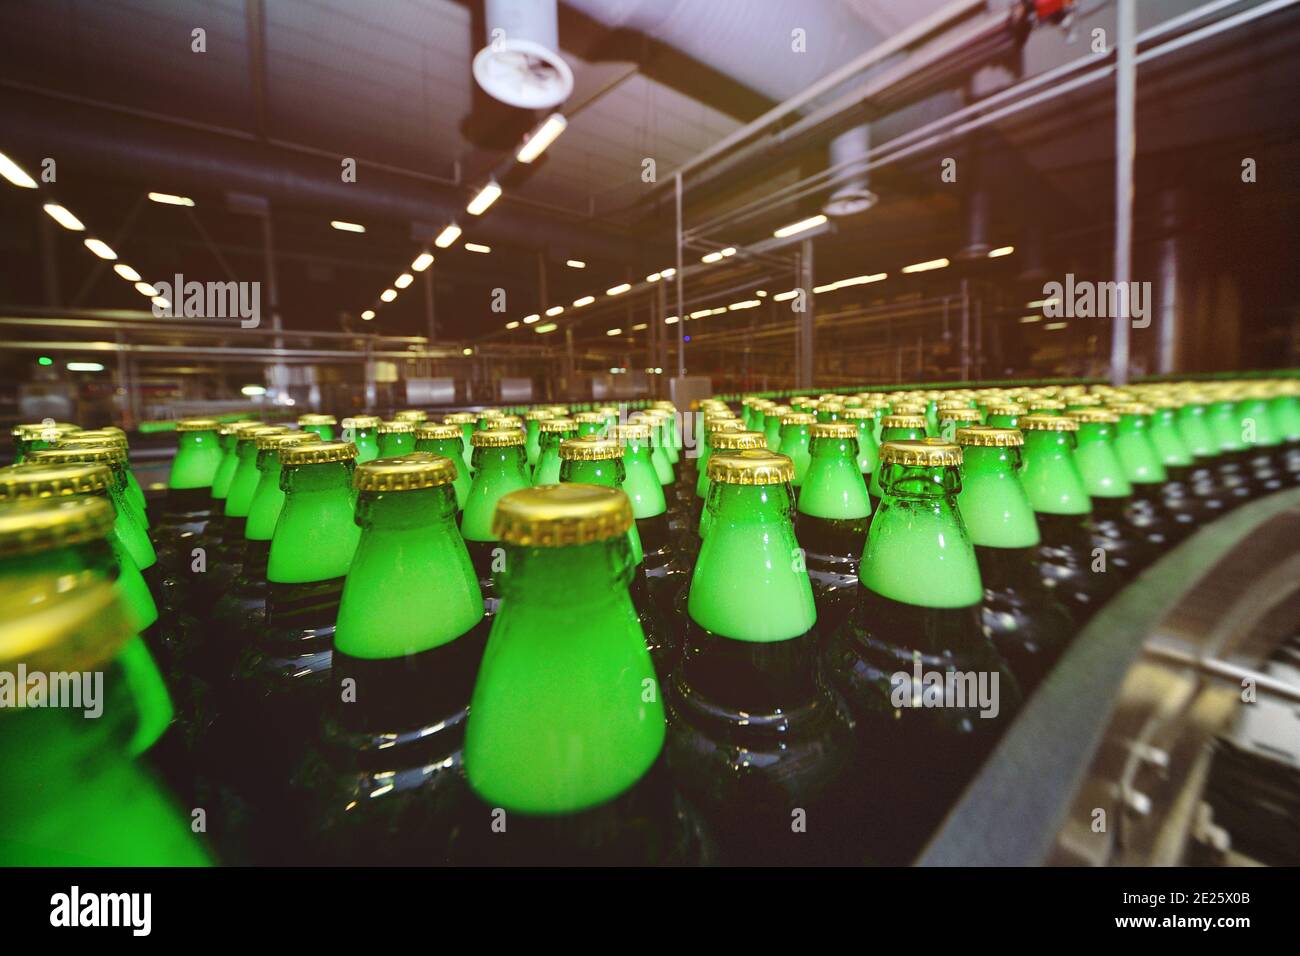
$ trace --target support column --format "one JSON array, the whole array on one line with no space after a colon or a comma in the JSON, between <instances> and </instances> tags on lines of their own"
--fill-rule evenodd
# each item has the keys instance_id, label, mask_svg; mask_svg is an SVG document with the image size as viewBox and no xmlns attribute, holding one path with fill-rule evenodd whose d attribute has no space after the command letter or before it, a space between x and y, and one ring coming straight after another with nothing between
<instances>
[{"instance_id":1,"label":"support column","mask_svg":"<svg viewBox=\"0 0 1300 956\"><path fill-rule=\"evenodd\" d=\"M1136 0L1117 0L1116 140L1115 201L1116 209L1113 279L1121 290L1128 290L1131 274L1132 220L1134 199L1136 64ZM1110 376L1112 385L1125 385L1129 379L1131 311L1126 307L1117 311L1112 323L1112 346ZM1128 304L1127 292L1123 301Z\"/></svg>"},{"instance_id":2,"label":"support column","mask_svg":"<svg viewBox=\"0 0 1300 956\"><path fill-rule=\"evenodd\" d=\"M799 314L798 325L799 353L796 379L798 389L808 389L813 387L815 307L815 297L813 291L815 284L815 275L813 249L813 239L802 240L800 258L800 280L799 287L804 290L804 311Z\"/></svg>"}]
</instances>

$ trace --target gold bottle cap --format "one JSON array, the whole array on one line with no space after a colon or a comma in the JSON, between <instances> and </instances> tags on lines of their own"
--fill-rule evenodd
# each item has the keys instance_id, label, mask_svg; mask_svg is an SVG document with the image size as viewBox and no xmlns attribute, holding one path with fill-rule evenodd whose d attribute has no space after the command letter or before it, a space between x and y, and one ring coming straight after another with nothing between
<instances>
[{"instance_id":1,"label":"gold bottle cap","mask_svg":"<svg viewBox=\"0 0 1300 956\"><path fill-rule=\"evenodd\" d=\"M652 427L647 423L636 422L620 426L616 431L616 438L620 443L635 442L648 442L652 434Z\"/></svg>"},{"instance_id":2,"label":"gold bottle cap","mask_svg":"<svg viewBox=\"0 0 1300 956\"><path fill-rule=\"evenodd\" d=\"M1018 404L1007 402L992 402L987 407L988 415L1008 416L1017 417L1026 414L1026 409L1022 406Z\"/></svg>"},{"instance_id":3,"label":"gold bottle cap","mask_svg":"<svg viewBox=\"0 0 1300 956\"><path fill-rule=\"evenodd\" d=\"M261 427L261 422L250 420L241 420L223 423L218 429L218 434L222 436L238 435L244 429L248 429L256 427Z\"/></svg>"},{"instance_id":4,"label":"gold bottle cap","mask_svg":"<svg viewBox=\"0 0 1300 956\"><path fill-rule=\"evenodd\" d=\"M1085 408L1075 409L1066 411L1065 415L1076 420L1081 424L1112 424L1119 421L1119 414L1110 409L1100 406L1090 406Z\"/></svg>"},{"instance_id":5,"label":"gold bottle cap","mask_svg":"<svg viewBox=\"0 0 1300 956\"><path fill-rule=\"evenodd\" d=\"M0 505L0 557L11 557L30 554L65 546L73 546L103 539L112 531L115 519L114 509L107 499L99 496L53 499L38 499L6 501Z\"/></svg>"},{"instance_id":6,"label":"gold bottle cap","mask_svg":"<svg viewBox=\"0 0 1300 956\"><path fill-rule=\"evenodd\" d=\"M867 420L874 420L877 416L878 412L877 407L871 406L854 406L845 408L843 415L846 419L852 422Z\"/></svg>"},{"instance_id":7,"label":"gold bottle cap","mask_svg":"<svg viewBox=\"0 0 1300 956\"><path fill-rule=\"evenodd\" d=\"M24 462L48 464L97 463L125 465L128 459L126 450L123 446L104 443L89 443L82 445L73 445L61 443L54 448L29 452Z\"/></svg>"},{"instance_id":8,"label":"gold bottle cap","mask_svg":"<svg viewBox=\"0 0 1300 956\"><path fill-rule=\"evenodd\" d=\"M539 408L532 409L526 412L524 417L526 421L533 421L540 422L552 417L553 411L546 409Z\"/></svg>"},{"instance_id":9,"label":"gold bottle cap","mask_svg":"<svg viewBox=\"0 0 1300 956\"><path fill-rule=\"evenodd\" d=\"M539 426L539 432L543 434L563 434L574 431L577 427L577 422L571 418L550 418L541 422Z\"/></svg>"},{"instance_id":10,"label":"gold bottle cap","mask_svg":"<svg viewBox=\"0 0 1300 956\"><path fill-rule=\"evenodd\" d=\"M483 409L478 412L478 418L482 419L485 418L489 419L502 417L506 414L502 408L489 407Z\"/></svg>"},{"instance_id":11,"label":"gold bottle cap","mask_svg":"<svg viewBox=\"0 0 1300 956\"><path fill-rule=\"evenodd\" d=\"M335 416L327 414L322 414L311 413L298 416L297 423L300 427L315 426L333 426L337 425L337 420Z\"/></svg>"},{"instance_id":12,"label":"gold bottle cap","mask_svg":"<svg viewBox=\"0 0 1300 956\"><path fill-rule=\"evenodd\" d=\"M177 421L175 428L176 432L187 432L216 431L220 429L220 424L216 419L208 418L189 418Z\"/></svg>"},{"instance_id":13,"label":"gold bottle cap","mask_svg":"<svg viewBox=\"0 0 1300 956\"><path fill-rule=\"evenodd\" d=\"M522 446L526 444L526 436L522 431L516 428L493 428L474 432L471 441L472 447L501 447Z\"/></svg>"},{"instance_id":14,"label":"gold bottle cap","mask_svg":"<svg viewBox=\"0 0 1300 956\"><path fill-rule=\"evenodd\" d=\"M590 435L588 436L563 439L559 446L559 458L565 461L596 461L617 459L622 457L622 451L618 442L611 438Z\"/></svg>"},{"instance_id":15,"label":"gold bottle cap","mask_svg":"<svg viewBox=\"0 0 1300 956\"><path fill-rule=\"evenodd\" d=\"M114 658L137 630L113 583L86 571L58 575L37 571L21 571L0 581L0 602L9 612L0 622L0 670L13 671L21 663L29 672L70 673L96 670Z\"/></svg>"},{"instance_id":16,"label":"gold bottle cap","mask_svg":"<svg viewBox=\"0 0 1300 956\"><path fill-rule=\"evenodd\" d=\"M979 422L982 416L977 408L961 407L940 408L938 415L939 421L970 422Z\"/></svg>"},{"instance_id":17,"label":"gold bottle cap","mask_svg":"<svg viewBox=\"0 0 1300 956\"><path fill-rule=\"evenodd\" d=\"M286 434L291 432L286 426L274 426L255 425L251 426L245 426L236 432L237 442L255 442L259 439L271 435Z\"/></svg>"},{"instance_id":18,"label":"gold bottle cap","mask_svg":"<svg viewBox=\"0 0 1300 956\"><path fill-rule=\"evenodd\" d=\"M360 415L344 418L342 422L342 427L356 431L372 430L378 428L381 423L381 419L377 416L371 415Z\"/></svg>"},{"instance_id":19,"label":"gold bottle cap","mask_svg":"<svg viewBox=\"0 0 1300 956\"><path fill-rule=\"evenodd\" d=\"M112 478L109 466L101 463L31 464L25 463L0 469L0 499L53 498L104 493L111 487Z\"/></svg>"},{"instance_id":20,"label":"gold bottle cap","mask_svg":"<svg viewBox=\"0 0 1300 956\"><path fill-rule=\"evenodd\" d=\"M422 423L428 420L428 413L422 410L414 409L398 410L393 417L395 421L411 422L417 424Z\"/></svg>"},{"instance_id":21,"label":"gold bottle cap","mask_svg":"<svg viewBox=\"0 0 1300 956\"><path fill-rule=\"evenodd\" d=\"M15 439L22 441L54 441L63 436L81 431L78 426L62 423L48 422L18 424L12 427L11 434Z\"/></svg>"},{"instance_id":22,"label":"gold bottle cap","mask_svg":"<svg viewBox=\"0 0 1300 956\"><path fill-rule=\"evenodd\" d=\"M782 426L791 425L800 425L809 426L816 423L816 416L812 414L804 412L790 412L781 417L780 422Z\"/></svg>"},{"instance_id":23,"label":"gold bottle cap","mask_svg":"<svg viewBox=\"0 0 1300 956\"><path fill-rule=\"evenodd\" d=\"M355 443L348 441L306 442L282 448L280 456L283 467L340 462L354 460L358 453Z\"/></svg>"},{"instance_id":24,"label":"gold bottle cap","mask_svg":"<svg viewBox=\"0 0 1300 956\"><path fill-rule=\"evenodd\" d=\"M952 410L961 410L968 409L970 406L966 400L958 398L947 398L940 400L937 404L937 410L940 412Z\"/></svg>"},{"instance_id":25,"label":"gold bottle cap","mask_svg":"<svg viewBox=\"0 0 1300 956\"><path fill-rule=\"evenodd\" d=\"M845 440L858 438L858 427L850 421L813 424L811 431L812 440L822 439Z\"/></svg>"},{"instance_id":26,"label":"gold bottle cap","mask_svg":"<svg viewBox=\"0 0 1300 956\"><path fill-rule=\"evenodd\" d=\"M594 411L583 411L574 416L575 421L580 424L603 424L606 420L606 416L600 412Z\"/></svg>"},{"instance_id":27,"label":"gold bottle cap","mask_svg":"<svg viewBox=\"0 0 1300 956\"><path fill-rule=\"evenodd\" d=\"M528 547L555 548L610 540L626 534L632 525L633 517L630 500L621 490L577 482L536 486L509 493L498 501L493 522L493 533L501 542Z\"/></svg>"},{"instance_id":28,"label":"gold bottle cap","mask_svg":"<svg viewBox=\"0 0 1300 956\"><path fill-rule=\"evenodd\" d=\"M777 417L778 419L787 414L790 414L793 410L791 406L787 405L774 404L765 408L765 417Z\"/></svg>"},{"instance_id":29,"label":"gold bottle cap","mask_svg":"<svg viewBox=\"0 0 1300 956\"><path fill-rule=\"evenodd\" d=\"M990 447L1019 447L1024 445L1023 433L1017 428L975 425L958 428L955 434L955 441L959 446Z\"/></svg>"},{"instance_id":30,"label":"gold bottle cap","mask_svg":"<svg viewBox=\"0 0 1300 956\"><path fill-rule=\"evenodd\" d=\"M883 443L880 448L880 462L910 466L935 467L959 466L962 462L962 453L959 445L939 439L929 439L892 441Z\"/></svg>"},{"instance_id":31,"label":"gold bottle cap","mask_svg":"<svg viewBox=\"0 0 1300 956\"><path fill-rule=\"evenodd\" d=\"M313 432L299 432L287 431L266 435L259 435L256 439L256 446L258 450L284 449L285 447L308 443L317 443L321 441L320 436Z\"/></svg>"},{"instance_id":32,"label":"gold bottle cap","mask_svg":"<svg viewBox=\"0 0 1300 956\"><path fill-rule=\"evenodd\" d=\"M892 410L894 415L905 416L925 416L927 407L925 403L903 401L899 401L894 403Z\"/></svg>"},{"instance_id":33,"label":"gold bottle cap","mask_svg":"<svg viewBox=\"0 0 1300 956\"><path fill-rule=\"evenodd\" d=\"M426 452L415 452L403 456L384 459L377 459L359 464L354 472L353 483L356 490L370 492L392 492L430 488L454 483L458 473L455 463L450 458Z\"/></svg>"},{"instance_id":34,"label":"gold bottle cap","mask_svg":"<svg viewBox=\"0 0 1300 956\"><path fill-rule=\"evenodd\" d=\"M475 423L478 417L471 413L463 412L458 412L445 415L443 421L447 424L453 424L462 425Z\"/></svg>"},{"instance_id":35,"label":"gold bottle cap","mask_svg":"<svg viewBox=\"0 0 1300 956\"><path fill-rule=\"evenodd\" d=\"M1107 407L1112 411L1121 416L1150 416L1153 412L1153 408L1148 404L1141 402L1131 401L1133 402L1123 402L1109 403Z\"/></svg>"},{"instance_id":36,"label":"gold bottle cap","mask_svg":"<svg viewBox=\"0 0 1300 956\"><path fill-rule=\"evenodd\" d=\"M106 429L86 430L67 433L58 440L59 446L66 446L98 443L103 444L109 444L127 448L127 438L119 429Z\"/></svg>"},{"instance_id":37,"label":"gold bottle cap","mask_svg":"<svg viewBox=\"0 0 1300 956\"><path fill-rule=\"evenodd\" d=\"M1026 431L1032 430L1038 431L1077 432L1079 423L1077 419L1072 417L1041 414L1032 414L1020 417L1017 424L1019 429Z\"/></svg>"},{"instance_id":38,"label":"gold bottle cap","mask_svg":"<svg viewBox=\"0 0 1300 956\"><path fill-rule=\"evenodd\" d=\"M715 433L711 439L711 448L716 451L725 452L762 449L766 448L766 439L762 432L737 429Z\"/></svg>"},{"instance_id":39,"label":"gold bottle cap","mask_svg":"<svg viewBox=\"0 0 1300 956\"><path fill-rule=\"evenodd\" d=\"M904 414L896 412L885 416L881 420L882 429L925 429L927 424L924 414Z\"/></svg>"},{"instance_id":40,"label":"gold bottle cap","mask_svg":"<svg viewBox=\"0 0 1300 956\"><path fill-rule=\"evenodd\" d=\"M1050 398L1037 398L1029 401L1029 408L1032 413L1046 412L1057 412L1062 411L1065 407L1065 403L1061 400Z\"/></svg>"},{"instance_id":41,"label":"gold bottle cap","mask_svg":"<svg viewBox=\"0 0 1300 956\"><path fill-rule=\"evenodd\" d=\"M414 434L416 426L415 421L403 420L393 420L380 423L377 428L378 434Z\"/></svg>"},{"instance_id":42,"label":"gold bottle cap","mask_svg":"<svg viewBox=\"0 0 1300 956\"><path fill-rule=\"evenodd\" d=\"M463 440L463 431L459 425L447 423L441 424L436 424L425 422L417 426L414 433L416 440Z\"/></svg>"},{"instance_id":43,"label":"gold bottle cap","mask_svg":"<svg viewBox=\"0 0 1300 956\"><path fill-rule=\"evenodd\" d=\"M725 484L746 485L770 485L791 482L794 477L794 464L789 457L771 452L765 449L744 449L739 451L711 454L706 471L709 480Z\"/></svg>"}]
</instances>

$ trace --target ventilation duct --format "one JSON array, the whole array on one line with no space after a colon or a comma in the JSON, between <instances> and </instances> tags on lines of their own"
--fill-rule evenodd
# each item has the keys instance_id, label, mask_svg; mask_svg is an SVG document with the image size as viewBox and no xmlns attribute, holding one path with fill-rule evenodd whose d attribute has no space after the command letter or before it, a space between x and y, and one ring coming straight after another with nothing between
<instances>
[{"instance_id":1,"label":"ventilation duct","mask_svg":"<svg viewBox=\"0 0 1300 956\"><path fill-rule=\"evenodd\" d=\"M870 149L870 128L868 124L863 124L847 130L831 140L829 148L829 162L832 169L844 169L837 175L851 175L849 181L836 188L823 207L823 212L830 217L847 217L865 212L874 206L879 197L868 188L868 173L867 166Z\"/></svg>"},{"instance_id":2,"label":"ventilation duct","mask_svg":"<svg viewBox=\"0 0 1300 956\"><path fill-rule=\"evenodd\" d=\"M562 103L572 92L574 80L570 67L559 53L557 0L485 0L486 44L473 59L473 74L479 85L492 97L511 106L526 109L550 109Z\"/></svg>"}]
</instances>

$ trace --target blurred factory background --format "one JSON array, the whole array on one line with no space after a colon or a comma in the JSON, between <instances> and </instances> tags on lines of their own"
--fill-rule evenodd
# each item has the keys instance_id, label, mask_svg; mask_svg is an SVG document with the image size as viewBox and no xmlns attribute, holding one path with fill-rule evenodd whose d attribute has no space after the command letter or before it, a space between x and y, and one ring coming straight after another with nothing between
<instances>
[{"instance_id":1,"label":"blurred factory background","mask_svg":"<svg viewBox=\"0 0 1300 956\"><path fill-rule=\"evenodd\" d=\"M1300 97L1296 97L1300 5L1291 0L615 0L7 0L0 16L0 419L127 423L275 404L335 412L494 402L580 401L870 383L1155 375L1294 366L1300 358ZM1144 328L1100 317L1058 317L1044 304L1046 282L1123 280L1149 287ZM165 299L177 276L200 283L257 283L257 327L235 309L197 314Z\"/></svg>"}]
</instances>

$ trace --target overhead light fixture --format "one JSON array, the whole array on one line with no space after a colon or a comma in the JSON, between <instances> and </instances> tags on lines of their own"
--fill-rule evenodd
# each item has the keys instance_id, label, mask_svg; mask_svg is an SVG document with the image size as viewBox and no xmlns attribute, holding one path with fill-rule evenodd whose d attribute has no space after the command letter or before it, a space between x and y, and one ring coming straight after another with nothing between
<instances>
[{"instance_id":1,"label":"overhead light fixture","mask_svg":"<svg viewBox=\"0 0 1300 956\"><path fill-rule=\"evenodd\" d=\"M357 233L364 233L366 230L364 226L360 224L337 220L333 220L329 223L335 230Z\"/></svg>"},{"instance_id":2,"label":"overhead light fixture","mask_svg":"<svg viewBox=\"0 0 1300 956\"><path fill-rule=\"evenodd\" d=\"M88 249L94 254L100 258L106 260L114 260L118 257L114 250L102 241L96 238L86 238L83 242Z\"/></svg>"},{"instance_id":3,"label":"overhead light fixture","mask_svg":"<svg viewBox=\"0 0 1300 956\"><path fill-rule=\"evenodd\" d=\"M714 308L710 311L710 315L714 315L723 314L729 310L726 306Z\"/></svg>"},{"instance_id":4,"label":"overhead light fixture","mask_svg":"<svg viewBox=\"0 0 1300 956\"><path fill-rule=\"evenodd\" d=\"M1031 314L1020 317L1019 322L1023 324L1035 323L1041 321L1042 316L1037 314Z\"/></svg>"},{"instance_id":5,"label":"overhead light fixture","mask_svg":"<svg viewBox=\"0 0 1300 956\"><path fill-rule=\"evenodd\" d=\"M473 349L469 347L464 347L461 353L465 356L469 356L473 355Z\"/></svg>"},{"instance_id":6,"label":"overhead light fixture","mask_svg":"<svg viewBox=\"0 0 1300 956\"><path fill-rule=\"evenodd\" d=\"M556 323L546 323L538 326L533 330L538 334L545 334L556 330L558 327Z\"/></svg>"},{"instance_id":7,"label":"overhead light fixture","mask_svg":"<svg viewBox=\"0 0 1300 956\"><path fill-rule=\"evenodd\" d=\"M483 254L487 254L491 252L491 247L483 244L467 242L463 247L468 251Z\"/></svg>"},{"instance_id":8,"label":"overhead light fixture","mask_svg":"<svg viewBox=\"0 0 1300 956\"><path fill-rule=\"evenodd\" d=\"M134 288L143 295L151 299L158 295L158 291L154 286L147 282L139 281L134 284Z\"/></svg>"},{"instance_id":9,"label":"overhead light fixture","mask_svg":"<svg viewBox=\"0 0 1300 956\"><path fill-rule=\"evenodd\" d=\"M645 277L645 281L652 283L656 282L661 280L662 276L662 272L655 272Z\"/></svg>"},{"instance_id":10,"label":"overhead light fixture","mask_svg":"<svg viewBox=\"0 0 1300 956\"><path fill-rule=\"evenodd\" d=\"M723 257L720 251L716 251L704 255L701 259L702 263L710 264L721 260Z\"/></svg>"},{"instance_id":11,"label":"overhead light fixture","mask_svg":"<svg viewBox=\"0 0 1300 956\"><path fill-rule=\"evenodd\" d=\"M572 302L573 307L578 308L583 307L592 303L595 301L595 297L591 295L587 295L575 300Z\"/></svg>"},{"instance_id":12,"label":"overhead light fixture","mask_svg":"<svg viewBox=\"0 0 1300 956\"><path fill-rule=\"evenodd\" d=\"M676 268L668 268L661 271L661 276L665 279L673 277L676 273Z\"/></svg>"},{"instance_id":13,"label":"overhead light fixture","mask_svg":"<svg viewBox=\"0 0 1300 956\"><path fill-rule=\"evenodd\" d=\"M96 362L77 362L75 361L66 363L66 367L69 371L80 372L100 372L104 370L104 365Z\"/></svg>"},{"instance_id":14,"label":"overhead light fixture","mask_svg":"<svg viewBox=\"0 0 1300 956\"><path fill-rule=\"evenodd\" d=\"M130 266L124 263L116 263L113 267L114 271L121 277L126 280L132 282L140 282L142 278L140 274Z\"/></svg>"},{"instance_id":15,"label":"overhead light fixture","mask_svg":"<svg viewBox=\"0 0 1300 956\"><path fill-rule=\"evenodd\" d=\"M628 283L622 283L606 290L606 294L609 296L616 296L625 293L631 289L631 285Z\"/></svg>"},{"instance_id":16,"label":"overhead light fixture","mask_svg":"<svg viewBox=\"0 0 1300 956\"><path fill-rule=\"evenodd\" d=\"M721 254L724 258L733 256L737 251L735 247L728 247L722 250L721 249Z\"/></svg>"},{"instance_id":17,"label":"overhead light fixture","mask_svg":"<svg viewBox=\"0 0 1300 956\"><path fill-rule=\"evenodd\" d=\"M674 315L665 318L664 323L669 325L673 324L677 324L679 321L679 316Z\"/></svg>"},{"instance_id":18,"label":"overhead light fixture","mask_svg":"<svg viewBox=\"0 0 1300 956\"><path fill-rule=\"evenodd\" d=\"M15 162L4 154L0 152L0 175L16 187L33 189L38 187L36 182Z\"/></svg>"},{"instance_id":19,"label":"overhead light fixture","mask_svg":"<svg viewBox=\"0 0 1300 956\"><path fill-rule=\"evenodd\" d=\"M266 387L259 385L247 385L240 388L241 394L247 397L259 397L265 395L266 391Z\"/></svg>"},{"instance_id":20,"label":"overhead light fixture","mask_svg":"<svg viewBox=\"0 0 1300 956\"><path fill-rule=\"evenodd\" d=\"M397 292L392 288L387 288L380 295L381 301L388 303L393 301L397 296Z\"/></svg>"},{"instance_id":21,"label":"overhead light fixture","mask_svg":"<svg viewBox=\"0 0 1300 956\"><path fill-rule=\"evenodd\" d=\"M633 332L646 330L649 326L645 323L639 323L632 326L631 329Z\"/></svg>"},{"instance_id":22,"label":"overhead light fixture","mask_svg":"<svg viewBox=\"0 0 1300 956\"><path fill-rule=\"evenodd\" d=\"M903 267L901 271L906 274L912 274L940 269L950 265L950 260L945 257L912 264L907 266Z\"/></svg>"},{"instance_id":23,"label":"overhead light fixture","mask_svg":"<svg viewBox=\"0 0 1300 956\"><path fill-rule=\"evenodd\" d=\"M361 313L361 319L364 321L372 321L375 317L375 311L367 309Z\"/></svg>"},{"instance_id":24,"label":"overhead light fixture","mask_svg":"<svg viewBox=\"0 0 1300 956\"><path fill-rule=\"evenodd\" d=\"M1044 330L1051 331L1064 330L1069 324L1065 322L1054 322L1052 323L1048 323L1044 325Z\"/></svg>"},{"instance_id":25,"label":"overhead light fixture","mask_svg":"<svg viewBox=\"0 0 1300 956\"><path fill-rule=\"evenodd\" d=\"M622 334L622 329L620 328L607 329L606 334L608 336L617 336Z\"/></svg>"},{"instance_id":26,"label":"overhead light fixture","mask_svg":"<svg viewBox=\"0 0 1300 956\"><path fill-rule=\"evenodd\" d=\"M756 290L755 295L761 298L767 297L768 293L764 290Z\"/></svg>"},{"instance_id":27,"label":"overhead light fixture","mask_svg":"<svg viewBox=\"0 0 1300 956\"><path fill-rule=\"evenodd\" d=\"M520 322L517 320L507 323L505 327L508 330L512 330L517 328L520 326Z\"/></svg>"},{"instance_id":28,"label":"overhead light fixture","mask_svg":"<svg viewBox=\"0 0 1300 956\"><path fill-rule=\"evenodd\" d=\"M827 222L827 215L819 214L790 224L775 230L773 234L775 238L785 238L817 227Z\"/></svg>"},{"instance_id":29,"label":"overhead light fixture","mask_svg":"<svg viewBox=\"0 0 1300 956\"><path fill-rule=\"evenodd\" d=\"M403 273L394 280L394 286L398 289L404 289L411 285L413 281L413 276L408 273Z\"/></svg>"},{"instance_id":30,"label":"overhead light fixture","mask_svg":"<svg viewBox=\"0 0 1300 956\"><path fill-rule=\"evenodd\" d=\"M549 317L553 317L563 313L565 307L561 306L554 306L547 309L544 313Z\"/></svg>"},{"instance_id":31,"label":"overhead light fixture","mask_svg":"<svg viewBox=\"0 0 1300 956\"><path fill-rule=\"evenodd\" d=\"M56 203L47 203L43 205L44 211L62 227L70 231L84 231L84 224L64 206Z\"/></svg>"},{"instance_id":32,"label":"overhead light fixture","mask_svg":"<svg viewBox=\"0 0 1300 956\"><path fill-rule=\"evenodd\" d=\"M531 324L535 323L539 320L540 316L539 314L532 314L527 316L522 320L524 324Z\"/></svg>"},{"instance_id":33,"label":"overhead light fixture","mask_svg":"<svg viewBox=\"0 0 1300 956\"><path fill-rule=\"evenodd\" d=\"M37 361L38 365L47 367L53 365L53 359L47 356L40 356Z\"/></svg>"},{"instance_id":34,"label":"overhead light fixture","mask_svg":"<svg viewBox=\"0 0 1300 956\"><path fill-rule=\"evenodd\" d=\"M151 299L151 303L161 311L169 311L171 308L171 303L165 296L156 296Z\"/></svg>"},{"instance_id":35,"label":"overhead light fixture","mask_svg":"<svg viewBox=\"0 0 1300 956\"><path fill-rule=\"evenodd\" d=\"M466 211L471 215L478 216L483 214L502 194L502 189L494 180L490 180L473 198L467 206Z\"/></svg>"},{"instance_id":36,"label":"overhead light fixture","mask_svg":"<svg viewBox=\"0 0 1300 956\"><path fill-rule=\"evenodd\" d=\"M567 128L567 121L561 113L552 113L529 137L516 154L517 160L522 163L529 164L539 157L558 137Z\"/></svg>"},{"instance_id":37,"label":"overhead light fixture","mask_svg":"<svg viewBox=\"0 0 1300 956\"><path fill-rule=\"evenodd\" d=\"M712 310L707 308L705 309L698 310L689 314L689 319L699 319L711 315Z\"/></svg>"},{"instance_id":38,"label":"overhead light fixture","mask_svg":"<svg viewBox=\"0 0 1300 956\"><path fill-rule=\"evenodd\" d=\"M566 260L566 265L575 269L586 269L586 264L584 261L573 259Z\"/></svg>"},{"instance_id":39,"label":"overhead light fixture","mask_svg":"<svg viewBox=\"0 0 1300 956\"><path fill-rule=\"evenodd\" d=\"M761 301L757 299L752 299L730 304L727 308L730 311L738 311L753 308L761 305Z\"/></svg>"},{"instance_id":40,"label":"overhead light fixture","mask_svg":"<svg viewBox=\"0 0 1300 956\"><path fill-rule=\"evenodd\" d=\"M195 203L191 198L178 195L155 192L148 192L148 198L152 201L161 204L173 205L187 207L194 207Z\"/></svg>"},{"instance_id":41,"label":"overhead light fixture","mask_svg":"<svg viewBox=\"0 0 1300 956\"><path fill-rule=\"evenodd\" d=\"M880 273L847 278L813 288L816 295L849 287L877 282L887 278L887 273Z\"/></svg>"},{"instance_id":42,"label":"overhead light fixture","mask_svg":"<svg viewBox=\"0 0 1300 956\"><path fill-rule=\"evenodd\" d=\"M1044 308L1050 306L1057 306L1061 304L1059 298L1053 297L1029 302L1025 305L1029 308Z\"/></svg>"},{"instance_id":43,"label":"overhead light fixture","mask_svg":"<svg viewBox=\"0 0 1300 956\"><path fill-rule=\"evenodd\" d=\"M455 223L451 223L444 228L435 239L435 245L439 248L447 248L454 244L460 236L462 231L460 227Z\"/></svg>"},{"instance_id":44,"label":"overhead light fixture","mask_svg":"<svg viewBox=\"0 0 1300 956\"><path fill-rule=\"evenodd\" d=\"M795 298L799 294L799 290L791 290L773 295L774 301L782 302Z\"/></svg>"},{"instance_id":45,"label":"overhead light fixture","mask_svg":"<svg viewBox=\"0 0 1300 956\"><path fill-rule=\"evenodd\" d=\"M1013 254L1015 250L1015 246L1005 246L991 249L986 256L989 258L998 258L1007 256Z\"/></svg>"},{"instance_id":46,"label":"overhead light fixture","mask_svg":"<svg viewBox=\"0 0 1300 956\"><path fill-rule=\"evenodd\" d=\"M421 252L411 264L412 271L417 272L423 272L435 261L433 255L426 252Z\"/></svg>"}]
</instances>

